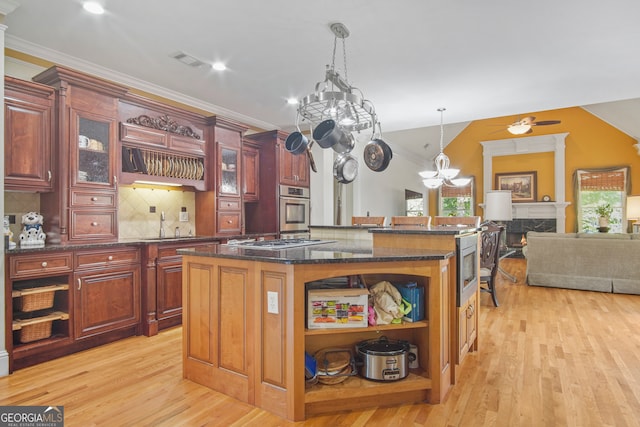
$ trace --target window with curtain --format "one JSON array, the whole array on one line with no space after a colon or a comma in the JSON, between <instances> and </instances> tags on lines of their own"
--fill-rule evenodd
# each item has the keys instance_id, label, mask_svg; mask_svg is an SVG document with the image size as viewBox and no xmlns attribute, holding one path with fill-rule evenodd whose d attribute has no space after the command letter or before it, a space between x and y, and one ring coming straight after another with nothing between
<instances>
[{"instance_id":1,"label":"window with curtain","mask_svg":"<svg viewBox=\"0 0 640 427\"><path fill-rule=\"evenodd\" d=\"M610 233L626 233L626 198L630 191L629 167L614 167L603 169L578 169L574 174L574 187L576 204L577 224L578 232L598 232L598 215L595 208L608 203L614 210L610 220Z\"/></svg>"},{"instance_id":2,"label":"window with curtain","mask_svg":"<svg viewBox=\"0 0 640 427\"><path fill-rule=\"evenodd\" d=\"M468 185L461 187L451 187L443 185L439 188L438 195L438 216L470 216L474 215L474 211L473 207L474 203L474 178L472 177Z\"/></svg>"}]
</instances>

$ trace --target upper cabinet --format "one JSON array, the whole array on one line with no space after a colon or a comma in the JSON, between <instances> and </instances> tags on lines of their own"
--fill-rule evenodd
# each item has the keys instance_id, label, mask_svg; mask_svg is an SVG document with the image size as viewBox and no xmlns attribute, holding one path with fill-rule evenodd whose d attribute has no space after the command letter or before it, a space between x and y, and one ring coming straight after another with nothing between
<instances>
[{"instance_id":1,"label":"upper cabinet","mask_svg":"<svg viewBox=\"0 0 640 427\"><path fill-rule=\"evenodd\" d=\"M36 83L5 76L5 96L4 100L5 110L5 190L14 190L48 192L53 190L54 171L53 167L54 161L52 157L52 138L54 123L55 90L51 87Z\"/></svg>"},{"instance_id":2,"label":"upper cabinet","mask_svg":"<svg viewBox=\"0 0 640 427\"><path fill-rule=\"evenodd\" d=\"M43 194L41 204L47 230L62 243L67 241L77 243L117 241L117 190L118 176L116 171L118 99L128 91L125 87L62 67L54 66L35 76L34 81L54 87L57 91L57 144L55 154L59 171L53 193Z\"/></svg>"},{"instance_id":3,"label":"upper cabinet","mask_svg":"<svg viewBox=\"0 0 640 427\"><path fill-rule=\"evenodd\" d=\"M279 153L280 166L279 170L280 176L280 184L304 187L310 187L310 165L308 157L305 153L296 155L291 153L286 150L284 142L286 138L280 138L278 142L279 148Z\"/></svg>"}]
</instances>

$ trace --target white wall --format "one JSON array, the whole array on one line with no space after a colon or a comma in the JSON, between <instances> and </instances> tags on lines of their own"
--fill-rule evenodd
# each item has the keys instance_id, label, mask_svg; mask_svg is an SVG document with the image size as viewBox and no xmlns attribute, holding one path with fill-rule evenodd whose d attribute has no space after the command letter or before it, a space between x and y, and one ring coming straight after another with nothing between
<instances>
[{"instance_id":1,"label":"white wall","mask_svg":"<svg viewBox=\"0 0 640 427\"><path fill-rule=\"evenodd\" d=\"M386 225L390 222L391 216L405 215L405 189L423 193L426 201L427 194L418 174L419 170L424 169L424 159L417 159L413 156L394 150L393 141L393 133L386 133L384 139L394 151L393 157L387 169L381 172L374 172L367 167L362 158L364 147L367 141L359 141L351 154L358 158L359 165L358 176L352 183L343 185L342 225L351 225L351 216L382 216L386 216ZM311 225L335 225L335 200L333 170L334 151L330 149L324 149L314 144L312 149L317 167L318 173L311 172Z\"/></svg>"}]
</instances>

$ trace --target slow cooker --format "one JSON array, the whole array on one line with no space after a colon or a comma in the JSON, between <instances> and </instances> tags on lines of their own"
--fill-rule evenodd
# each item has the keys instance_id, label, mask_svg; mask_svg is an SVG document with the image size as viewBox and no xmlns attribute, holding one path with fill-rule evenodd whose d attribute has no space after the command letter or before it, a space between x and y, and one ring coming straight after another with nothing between
<instances>
[{"instance_id":1,"label":"slow cooker","mask_svg":"<svg viewBox=\"0 0 640 427\"><path fill-rule=\"evenodd\" d=\"M377 381L393 381L405 378L408 374L408 357L410 346L409 341L399 340L390 340L383 336L378 339L362 341L356 345L356 351L361 361L361 374L364 378Z\"/></svg>"}]
</instances>

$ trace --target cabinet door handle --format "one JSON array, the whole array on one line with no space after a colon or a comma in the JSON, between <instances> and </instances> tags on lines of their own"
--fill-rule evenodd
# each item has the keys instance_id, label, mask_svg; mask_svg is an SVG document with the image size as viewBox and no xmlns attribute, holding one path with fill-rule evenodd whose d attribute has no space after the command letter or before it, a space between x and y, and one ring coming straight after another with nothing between
<instances>
[{"instance_id":1,"label":"cabinet door handle","mask_svg":"<svg viewBox=\"0 0 640 427\"><path fill-rule=\"evenodd\" d=\"M232 220L228 220L227 222L228 224L232 224Z\"/></svg>"},{"instance_id":2,"label":"cabinet door handle","mask_svg":"<svg viewBox=\"0 0 640 427\"><path fill-rule=\"evenodd\" d=\"M49 264L45 261L41 263L42 268L46 268L48 265Z\"/></svg>"},{"instance_id":3,"label":"cabinet door handle","mask_svg":"<svg viewBox=\"0 0 640 427\"><path fill-rule=\"evenodd\" d=\"M99 199L97 197L93 196L92 198L91 196L91 201L95 202Z\"/></svg>"},{"instance_id":4,"label":"cabinet door handle","mask_svg":"<svg viewBox=\"0 0 640 427\"><path fill-rule=\"evenodd\" d=\"M77 283L78 285L77 290L81 290L81 285L82 283L80 278L77 279Z\"/></svg>"},{"instance_id":5,"label":"cabinet door handle","mask_svg":"<svg viewBox=\"0 0 640 427\"><path fill-rule=\"evenodd\" d=\"M92 221L91 226L98 226L98 223L97 222L93 222Z\"/></svg>"},{"instance_id":6,"label":"cabinet door handle","mask_svg":"<svg viewBox=\"0 0 640 427\"><path fill-rule=\"evenodd\" d=\"M107 259L108 261L112 261L113 260L113 256L109 255Z\"/></svg>"},{"instance_id":7,"label":"cabinet door handle","mask_svg":"<svg viewBox=\"0 0 640 427\"><path fill-rule=\"evenodd\" d=\"M52 178L52 173L49 169L47 172L48 177L48 181L51 182Z\"/></svg>"},{"instance_id":8,"label":"cabinet door handle","mask_svg":"<svg viewBox=\"0 0 640 427\"><path fill-rule=\"evenodd\" d=\"M473 317L475 311L475 307L474 305L470 305L467 309L467 317L469 320L472 316Z\"/></svg>"}]
</instances>

